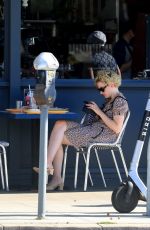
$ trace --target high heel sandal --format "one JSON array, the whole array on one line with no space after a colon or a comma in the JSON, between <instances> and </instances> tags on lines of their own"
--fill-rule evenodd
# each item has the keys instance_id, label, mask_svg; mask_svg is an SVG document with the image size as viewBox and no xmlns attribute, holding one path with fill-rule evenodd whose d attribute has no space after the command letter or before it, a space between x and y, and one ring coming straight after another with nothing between
<instances>
[{"instance_id":1,"label":"high heel sandal","mask_svg":"<svg viewBox=\"0 0 150 230\"><path fill-rule=\"evenodd\" d=\"M54 169L52 168L47 168L47 175L53 175L54 171ZM36 171L34 172L39 173L39 168L37 167L33 167L33 171Z\"/></svg>"},{"instance_id":2,"label":"high heel sandal","mask_svg":"<svg viewBox=\"0 0 150 230\"><path fill-rule=\"evenodd\" d=\"M47 185L46 190L48 191L52 191L56 189L61 190L59 191L63 191L64 183L63 182L56 184L52 185L51 183L51 185L49 184Z\"/></svg>"}]
</instances>

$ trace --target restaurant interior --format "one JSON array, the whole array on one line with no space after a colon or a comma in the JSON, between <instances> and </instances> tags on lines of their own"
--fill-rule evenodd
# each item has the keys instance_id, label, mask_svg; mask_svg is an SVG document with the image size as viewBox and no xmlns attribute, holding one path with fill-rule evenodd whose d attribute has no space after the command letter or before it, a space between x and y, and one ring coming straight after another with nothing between
<instances>
[{"instance_id":1,"label":"restaurant interior","mask_svg":"<svg viewBox=\"0 0 150 230\"><path fill-rule=\"evenodd\" d=\"M146 17L150 12L150 5L149 1L129 0L82 0L41 0L22 0L21 11L21 50L20 54L21 60L21 78L30 78L35 75L35 71L33 67L33 60L39 53L44 51L53 53L58 59L60 66L57 72L57 77L63 79L70 79L74 78L81 79L85 79L90 78L89 69L89 65L91 61L91 49L87 42L88 35L95 30L102 30L107 36L106 50L111 53L113 46L120 36L123 21L130 21L135 31L136 35L133 44L134 48L133 59L133 76L135 76L138 72L143 70L146 66ZM0 74L3 78L4 64L4 21L5 19L3 11L4 6L4 2L0 0L0 28L1 32L0 39ZM140 54L141 60L137 58Z\"/></svg>"}]
</instances>

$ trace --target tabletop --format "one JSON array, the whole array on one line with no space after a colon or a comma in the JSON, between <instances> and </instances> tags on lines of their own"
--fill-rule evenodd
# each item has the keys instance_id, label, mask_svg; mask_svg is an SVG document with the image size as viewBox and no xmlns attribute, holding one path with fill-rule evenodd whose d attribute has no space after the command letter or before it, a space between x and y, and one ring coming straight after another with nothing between
<instances>
[{"instance_id":1,"label":"tabletop","mask_svg":"<svg viewBox=\"0 0 150 230\"><path fill-rule=\"evenodd\" d=\"M13 113L3 110L4 111L0 111L0 118L15 119L40 119L40 114L35 114L19 113ZM53 120L58 119L75 119L79 117L79 114L78 114L74 112L65 112L67 113L58 114L54 113L48 114L48 118L51 119L55 119Z\"/></svg>"}]
</instances>

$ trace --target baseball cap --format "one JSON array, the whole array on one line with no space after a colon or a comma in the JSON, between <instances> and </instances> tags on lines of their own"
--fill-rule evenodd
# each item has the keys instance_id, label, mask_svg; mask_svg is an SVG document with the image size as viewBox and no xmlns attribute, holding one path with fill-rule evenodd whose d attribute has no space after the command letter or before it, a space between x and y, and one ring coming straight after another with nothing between
<instances>
[{"instance_id":1,"label":"baseball cap","mask_svg":"<svg viewBox=\"0 0 150 230\"><path fill-rule=\"evenodd\" d=\"M106 39L106 35L101 31L95 31L93 32L88 36L87 41L88 44L101 44L99 45L104 46L107 40Z\"/></svg>"}]
</instances>

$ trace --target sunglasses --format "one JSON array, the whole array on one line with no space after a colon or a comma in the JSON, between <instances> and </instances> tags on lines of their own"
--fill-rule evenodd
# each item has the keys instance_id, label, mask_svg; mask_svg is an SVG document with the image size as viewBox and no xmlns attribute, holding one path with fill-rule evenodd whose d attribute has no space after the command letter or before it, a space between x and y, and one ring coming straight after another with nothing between
<instances>
[{"instance_id":1,"label":"sunglasses","mask_svg":"<svg viewBox=\"0 0 150 230\"><path fill-rule=\"evenodd\" d=\"M104 92L106 87L109 85L106 85L106 86L98 88L96 89L100 92Z\"/></svg>"}]
</instances>

